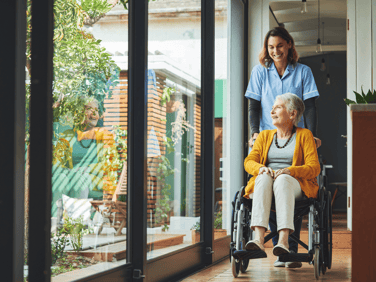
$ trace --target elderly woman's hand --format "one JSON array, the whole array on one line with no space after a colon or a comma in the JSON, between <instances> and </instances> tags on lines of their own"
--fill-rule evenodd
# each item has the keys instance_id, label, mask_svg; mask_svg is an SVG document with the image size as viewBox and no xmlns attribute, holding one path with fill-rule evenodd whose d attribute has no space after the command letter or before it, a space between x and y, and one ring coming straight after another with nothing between
<instances>
[{"instance_id":1,"label":"elderly woman's hand","mask_svg":"<svg viewBox=\"0 0 376 282\"><path fill-rule=\"evenodd\" d=\"M289 169L287 168L282 168L284 169L280 169L276 171L275 171L274 175L274 179L276 179L279 175L284 174L292 175L291 174L291 173Z\"/></svg>"},{"instance_id":2,"label":"elderly woman's hand","mask_svg":"<svg viewBox=\"0 0 376 282\"><path fill-rule=\"evenodd\" d=\"M271 177L274 178L275 172L271 169L273 168L266 167L262 167L259 169L259 173L260 175L264 173L269 174L270 174Z\"/></svg>"}]
</instances>

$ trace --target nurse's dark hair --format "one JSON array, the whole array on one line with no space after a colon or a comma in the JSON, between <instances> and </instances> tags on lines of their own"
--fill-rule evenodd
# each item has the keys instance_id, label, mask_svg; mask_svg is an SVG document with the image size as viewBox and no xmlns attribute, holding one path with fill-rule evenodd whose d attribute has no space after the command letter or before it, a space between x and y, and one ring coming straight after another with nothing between
<instances>
[{"instance_id":1,"label":"nurse's dark hair","mask_svg":"<svg viewBox=\"0 0 376 282\"><path fill-rule=\"evenodd\" d=\"M269 56L268 47L268 41L271 36L277 36L283 39L288 43L291 43L291 48L289 49L288 56L288 62L292 64L294 64L298 61L299 57L295 47L294 39L284 27L279 26L272 29L266 34L264 42L263 47L259 55L259 63L265 67L269 67L273 61L273 59Z\"/></svg>"},{"instance_id":2,"label":"nurse's dark hair","mask_svg":"<svg viewBox=\"0 0 376 282\"><path fill-rule=\"evenodd\" d=\"M305 106L304 103L301 98L296 95L297 94L290 93L286 93L281 95L276 96L276 100L278 99L282 101L285 105L287 112L292 113L293 109L297 111L297 115L294 121L295 126L297 126L301 119L305 110Z\"/></svg>"}]
</instances>

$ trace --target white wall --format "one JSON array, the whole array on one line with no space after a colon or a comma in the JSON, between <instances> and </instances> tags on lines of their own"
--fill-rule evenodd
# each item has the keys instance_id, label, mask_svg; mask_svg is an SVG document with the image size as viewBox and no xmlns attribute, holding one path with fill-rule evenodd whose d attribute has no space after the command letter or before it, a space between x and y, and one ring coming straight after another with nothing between
<instances>
[{"instance_id":1,"label":"white wall","mask_svg":"<svg viewBox=\"0 0 376 282\"><path fill-rule=\"evenodd\" d=\"M355 101L355 95L352 91L357 89L357 61L356 57L357 51L357 43L356 45L357 35L356 14L355 9L356 5L355 0L348 0L347 6L348 10L348 19L350 24L347 28L347 98ZM347 194L348 198L347 211L347 219L348 229L352 230L352 124L350 112L350 108L348 106L347 111L347 164L348 162L347 171Z\"/></svg>"},{"instance_id":2,"label":"white wall","mask_svg":"<svg viewBox=\"0 0 376 282\"><path fill-rule=\"evenodd\" d=\"M223 185L223 219L223 227L230 231L232 207L231 203L234 198L236 192L244 185L243 180L243 175L244 169L243 164L244 160L243 127L243 110L244 92L243 88L244 82L244 69L243 65L244 59L244 31L244 6L242 0L228 0L228 35L229 33L228 42L228 74L227 93L224 98L224 115L223 122L224 126L223 133L223 155L224 161L223 166L224 170Z\"/></svg>"},{"instance_id":3,"label":"white wall","mask_svg":"<svg viewBox=\"0 0 376 282\"><path fill-rule=\"evenodd\" d=\"M185 19L179 18L173 19L155 20L149 21L148 41L148 45L149 52L154 53L158 51L164 54L173 60L180 66L181 70L199 79L201 76L201 25L200 18L189 18ZM123 54L128 51L128 30L127 21L110 21L97 22L91 29L95 38L102 40L102 46L113 54L117 51ZM215 70L216 79L226 79L227 63L227 17L216 17L215 32L216 43L215 48L216 55Z\"/></svg>"}]
</instances>

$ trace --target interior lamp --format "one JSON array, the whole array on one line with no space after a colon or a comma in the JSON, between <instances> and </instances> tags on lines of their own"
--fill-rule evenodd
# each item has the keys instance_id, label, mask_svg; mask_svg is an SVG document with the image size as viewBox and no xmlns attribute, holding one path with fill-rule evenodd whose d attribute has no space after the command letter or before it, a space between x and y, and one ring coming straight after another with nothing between
<instances>
[{"instance_id":1,"label":"interior lamp","mask_svg":"<svg viewBox=\"0 0 376 282\"><path fill-rule=\"evenodd\" d=\"M322 46L320 38L318 38L317 41L316 53L321 53L322 51Z\"/></svg>"},{"instance_id":2,"label":"interior lamp","mask_svg":"<svg viewBox=\"0 0 376 282\"><path fill-rule=\"evenodd\" d=\"M330 85L331 81L330 83L330 76L331 75L327 74L326 84L329 85Z\"/></svg>"},{"instance_id":3,"label":"interior lamp","mask_svg":"<svg viewBox=\"0 0 376 282\"><path fill-rule=\"evenodd\" d=\"M302 0L302 4L301 11L302 14L307 13L307 4L306 0Z\"/></svg>"},{"instance_id":4,"label":"interior lamp","mask_svg":"<svg viewBox=\"0 0 376 282\"><path fill-rule=\"evenodd\" d=\"M326 69L325 59L323 57L322 61L320 71L325 71Z\"/></svg>"}]
</instances>

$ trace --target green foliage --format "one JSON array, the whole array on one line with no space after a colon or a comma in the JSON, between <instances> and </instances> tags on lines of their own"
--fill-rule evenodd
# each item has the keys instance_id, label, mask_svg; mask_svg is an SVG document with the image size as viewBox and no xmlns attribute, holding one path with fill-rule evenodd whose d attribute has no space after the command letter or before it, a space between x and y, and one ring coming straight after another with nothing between
<instances>
[{"instance_id":1,"label":"green foliage","mask_svg":"<svg viewBox=\"0 0 376 282\"><path fill-rule=\"evenodd\" d=\"M191 230L195 230L196 232L200 232L200 222L198 221L189 229Z\"/></svg>"},{"instance_id":2,"label":"green foliage","mask_svg":"<svg viewBox=\"0 0 376 282\"><path fill-rule=\"evenodd\" d=\"M214 229L222 229L222 212L220 211L215 214L214 225Z\"/></svg>"},{"instance_id":3,"label":"green foliage","mask_svg":"<svg viewBox=\"0 0 376 282\"><path fill-rule=\"evenodd\" d=\"M78 96L80 95L74 95L74 96L64 99L60 102L58 107L54 108L53 113L53 118L54 122L59 122L63 125L70 125L73 129L73 127L77 130L83 131L86 126L84 123L86 116L85 109L85 105L94 100L94 98L87 95Z\"/></svg>"},{"instance_id":4,"label":"green foliage","mask_svg":"<svg viewBox=\"0 0 376 282\"><path fill-rule=\"evenodd\" d=\"M215 212L214 225L214 229L222 229L222 212L220 211L216 213ZM196 232L200 232L200 222L198 221L189 229L191 230L195 230Z\"/></svg>"},{"instance_id":5,"label":"green foliage","mask_svg":"<svg viewBox=\"0 0 376 282\"><path fill-rule=\"evenodd\" d=\"M85 225L83 223L83 218L81 217L74 219L68 216L64 212L64 221L62 229L62 233L68 235L70 240L70 244L73 248L75 252L79 252L82 248L83 242L83 236L93 232L94 231L89 228L90 229L85 229Z\"/></svg>"},{"instance_id":6,"label":"green foliage","mask_svg":"<svg viewBox=\"0 0 376 282\"><path fill-rule=\"evenodd\" d=\"M123 169L124 163L125 162L120 161L121 153L125 154L127 151L127 130L122 129L120 125L116 125L118 126L112 126L113 128L112 133L116 136L114 137L115 145L115 146L117 150L118 161L118 165L117 174L120 175ZM126 195L122 195L125 197L121 197L122 201L126 202ZM126 155L126 160L127 158L127 153Z\"/></svg>"},{"instance_id":7,"label":"green foliage","mask_svg":"<svg viewBox=\"0 0 376 282\"><path fill-rule=\"evenodd\" d=\"M356 101L351 100L346 98L345 100L344 98L345 103L349 106L351 104L363 104L376 103L376 90L373 91L373 94L371 90L368 90L367 94L366 95L363 91L363 88L361 88L361 94L358 93L354 91L356 97Z\"/></svg>"},{"instance_id":8,"label":"green foliage","mask_svg":"<svg viewBox=\"0 0 376 282\"><path fill-rule=\"evenodd\" d=\"M110 11L111 9L111 5L106 1L108 0L94 0L96 1L90 0L81 0L81 6L84 11L92 18L94 18Z\"/></svg>"},{"instance_id":9,"label":"green foliage","mask_svg":"<svg viewBox=\"0 0 376 282\"><path fill-rule=\"evenodd\" d=\"M163 92L161 98L161 103L160 101L161 106L165 105L167 103L165 102L169 102L171 98L171 94L172 94L177 91L175 90L177 89L169 87L165 87L163 90Z\"/></svg>"},{"instance_id":10,"label":"green foliage","mask_svg":"<svg viewBox=\"0 0 376 282\"><path fill-rule=\"evenodd\" d=\"M79 252L82 248L83 238L84 235L94 232L90 229L85 229L82 217L77 219L73 219L69 217L64 212L64 221L63 226L56 229L56 233L51 233L51 256L52 260L51 261L52 265L56 263L57 260L64 257L64 251L66 246L71 245L75 252Z\"/></svg>"},{"instance_id":11,"label":"green foliage","mask_svg":"<svg viewBox=\"0 0 376 282\"><path fill-rule=\"evenodd\" d=\"M170 195L171 185L166 183L166 178L175 173L175 168L172 167L167 155L171 153L176 152L171 138L165 136L163 143L166 147L166 154L159 157L161 161L158 166L157 171L158 175L157 178L162 185L161 192L161 197L157 200L155 212L156 218L156 223L163 223L162 231L168 231L168 226L166 222L168 215L171 209L170 204Z\"/></svg>"},{"instance_id":12,"label":"green foliage","mask_svg":"<svg viewBox=\"0 0 376 282\"><path fill-rule=\"evenodd\" d=\"M122 129L120 125L116 125L118 126L113 126L113 128L112 132L115 136L114 139L117 150L120 152L123 150L127 150L127 130Z\"/></svg>"},{"instance_id":13,"label":"green foliage","mask_svg":"<svg viewBox=\"0 0 376 282\"><path fill-rule=\"evenodd\" d=\"M166 178L169 176L174 174L175 170L171 165L167 157L162 155L158 158L161 160L157 169L158 174L157 179L162 183L161 196L157 201L156 206L158 207L155 209L156 221L157 224L161 222L163 223L162 231L168 231L168 226L166 222L168 215L171 209L170 204L170 194L171 185L166 183ZM168 139L171 138L165 138L165 143L169 143Z\"/></svg>"},{"instance_id":14,"label":"green foliage","mask_svg":"<svg viewBox=\"0 0 376 282\"><path fill-rule=\"evenodd\" d=\"M99 112L100 116L104 112L103 105L104 99L112 96L112 87L117 85L120 70L112 59L110 54L100 45L101 40L97 40L88 32L84 28L84 21L87 16L92 16L105 13L109 11L109 6L106 0L85 0L81 1L81 5L75 0L54 0L54 30L53 79L54 122L63 121L71 122L76 129L82 130L82 122L85 114L81 111L82 102L79 97L85 96L84 101L88 97L94 97L99 103ZM32 2L28 0L27 15L27 66L30 73L31 48L31 8ZM27 101L26 110L28 115L30 92L28 85L26 87L26 95Z\"/></svg>"},{"instance_id":15,"label":"green foliage","mask_svg":"<svg viewBox=\"0 0 376 282\"><path fill-rule=\"evenodd\" d=\"M51 233L51 263L52 265L56 263L57 259L61 258L63 255L64 250L66 245L70 244L69 243L68 237L66 236L66 232L64 228L60 227L61 228L57 228L56 233Z\"/></svg>"},{"instance_id":16,"label":"green foliage","mask_svg":"<svg viewBox=\"0 0 376 282\"><path fill-rule=\"evenodd\" d=\"M53 277L63 273L69 272L77 269L81 269L90 266L87 264L82 263L87 260L85 259L87 258L80 256L75 256L73 257L66 254L64 254L52 268L51 266L51 276Z\"/></svg>"}]
</instances>

